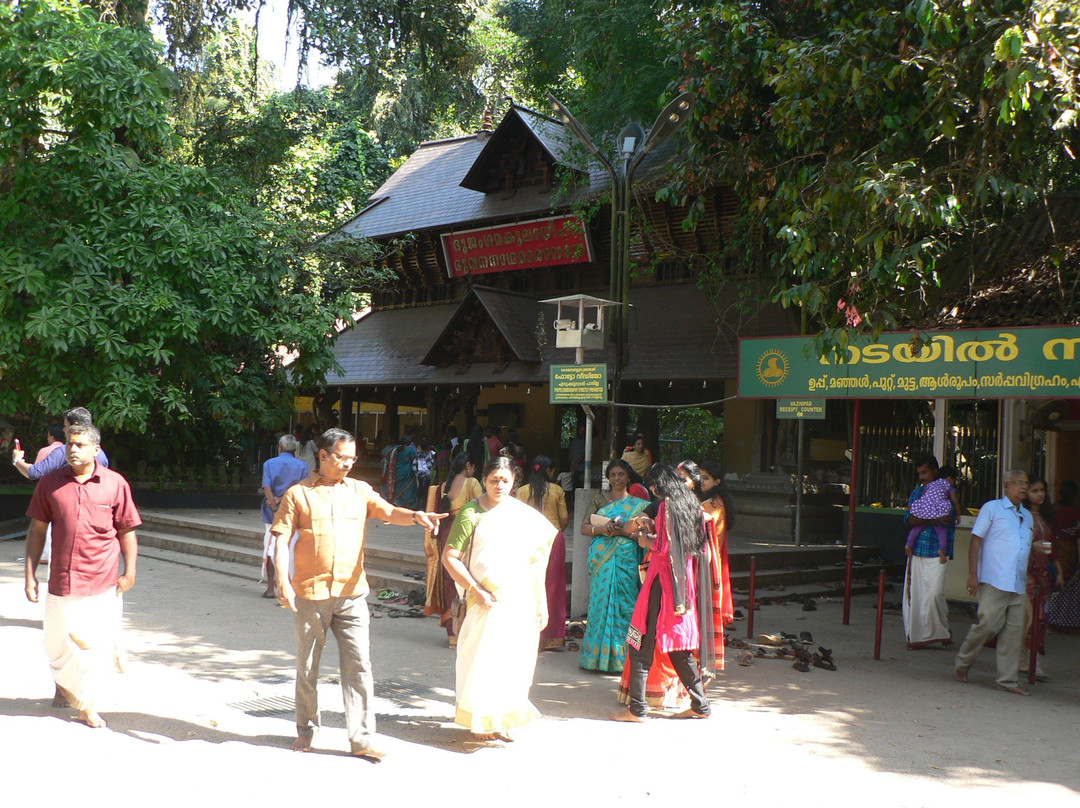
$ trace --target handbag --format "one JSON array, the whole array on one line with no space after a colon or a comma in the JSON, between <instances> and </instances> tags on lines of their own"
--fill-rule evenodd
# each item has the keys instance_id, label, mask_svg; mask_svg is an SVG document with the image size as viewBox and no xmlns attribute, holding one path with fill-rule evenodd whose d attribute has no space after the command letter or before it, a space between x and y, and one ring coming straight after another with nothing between
<instances>
[{"instance_id":1,"label":"handbag","mask_svg":"<svg viewBox=\"0 0 1080 808\"><path fill-rule=\"evenodd\" d=\"M455 596L452 602L451 609L451 624L452 632L455 637L459 634L461 626L465 618L467 607L466 602L462 600L460 596Z\"/></svg>"},{"instance_id":2,"label":"handbag","mask_svg":"<svg viewBox=\"0 0 1080 808\"><path fill-rule=\"evenodd\" d=\"M463 598L460 594L456 594L453 600L450 608L451 620L451 627L454 638L458 636L467 611L467 598ZM473 543L473 537L470 536L468 549L464 563L467 569L470 563Z\"/></svg>"}]
</instances>

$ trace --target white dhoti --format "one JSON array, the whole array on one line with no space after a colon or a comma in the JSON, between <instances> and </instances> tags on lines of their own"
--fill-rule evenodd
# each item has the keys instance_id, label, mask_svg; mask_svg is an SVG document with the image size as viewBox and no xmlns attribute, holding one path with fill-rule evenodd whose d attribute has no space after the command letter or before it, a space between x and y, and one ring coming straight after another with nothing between
<instances>
[{"instance_id":1,"label":"white dhoti","mask_svg":"<svg viewBox=\"0 0 1080 808\"><path fill-rule=\"evenodd\" d=\"M103 683L115 669L116 653L123 608L123 599L114 588L101 594L83 597L47 595L44 619L45 646L55 682L70 693L75 702L72 706L80 710L92 710Z\"/></svg>"},{"instance_id":2,"label":"white dhoti","mask_svg":"<svg viewBox=\"0 0 1080 808\"><path fill-rule=\"evenodd\" d=\"M930 557L911 556L908 560L904 584L902 603L902 618L909 648L916 648L935 643L950 644L952 639L948 623L948 608L944 593L947 564L942 564L938 556Z\"/></svg>"}]
</instances>

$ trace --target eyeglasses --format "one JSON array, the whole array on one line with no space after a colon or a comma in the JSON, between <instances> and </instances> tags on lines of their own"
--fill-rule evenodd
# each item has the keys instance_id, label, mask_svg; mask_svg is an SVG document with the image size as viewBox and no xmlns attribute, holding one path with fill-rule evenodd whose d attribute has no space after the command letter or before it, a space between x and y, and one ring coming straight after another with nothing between
<instances>
[{"instance_id":1,"label":"eyeglasses","mask_svg":"<svg viewBox=\"0 0 1080 808\"><path fill-rule=\"evenodd\" d=\"M330 453L339 463L346 464L353 464L358 460L357 456L342 455L336 452L331 451Z\"/></svg>"},{"instance_id":2,"label":"eyeglasses","mask_svg":"<svg viewBox=\"0 0 1080 808\"><path fill-rule=\"evenodd\" d=\"M1014 481L1006 481L1004 485L1013 485L1022 488L1026 488L1029 486L1029 482L1026 480Z\"/></svg>"}]
</instances>

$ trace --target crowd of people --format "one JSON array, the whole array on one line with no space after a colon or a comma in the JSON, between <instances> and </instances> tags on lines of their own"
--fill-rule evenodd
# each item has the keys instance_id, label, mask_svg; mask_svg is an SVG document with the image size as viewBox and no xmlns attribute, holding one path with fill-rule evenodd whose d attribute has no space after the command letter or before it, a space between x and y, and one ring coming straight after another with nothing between
<instances>
[{"instance_id":1,"label":"crowd of people","mask_svg":"<svg viewBox=\"0 0 1080 808\"><path fill-rule=\"evenodd\" d=\"M367 519L423 528L428 561L426 614L438 616L456 653L456 721L481 742L509 742L512 731L538 715L528 698L538 653L566 644L565 532L571 519L552 459L540 454L529 461L513 433L503 442L495 430L476 430L466 440L448 442L452 454L441 480L434 476L435 459L422 467L431 477L418 476L416 458L432 447L409 440L389 455L393 500L349 475L358 457L355 437L334 427L318 435L314 471L304 458L306 442L285 434L263 474L269 593L294 614L297 648L295 751L307 751L321 722L317 694L319 663L328 631L337 637L347 733L352 754L377 760L386 754L376 735L369 644L368 584L364 567L364 538ZM579 534L588 541L589 593L587 621L578 659L582 669L619 674L617 721L639 722L654 708L691 720L710 716L706 683L724 667L724 629L734 618L726 542L735 514L717 463L651 463L640 476L645 442L640 438L606 469L607 487L594 493L580 516ZM114 662L122 594L135 584L139 516L124 478L106 467L90 414L78 407L68 413L63 443L28 465L17 447L12 461L28 477L63 447L63 466L41 475L31 503L26 560L26 597L38 601L37 572L51 526L57 562L51 563L45 623L46 647L54 674L57 704L71 704L89 726L105 726L94 702L103 675ZM972 529L966 588L978 601L978 616L955 656L955 677L964 683L981 648L995 640L998 688L1027 696L1019 678L1023 659L1044 649L1040 631L1027 632L1033 643L1024 649L1025 625L1080 629L1077 485L1061 483L1057 507L1051 504L1046 481L1015 468L1003 474L1003 497L983 504ZM904 621L909 648L952 644L943 585L958 511L954 479L928 455L915 463L920 483L909 499ZM100 509L79 507L85 496Z\"/></svg>"}]
</instances>

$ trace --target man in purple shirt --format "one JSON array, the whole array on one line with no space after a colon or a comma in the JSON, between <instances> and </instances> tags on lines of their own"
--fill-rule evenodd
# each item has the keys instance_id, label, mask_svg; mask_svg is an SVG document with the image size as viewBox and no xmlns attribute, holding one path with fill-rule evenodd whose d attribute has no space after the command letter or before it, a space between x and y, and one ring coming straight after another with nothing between
<instances>
[{"instance_id":1,"label":"man in purple shirt","mask_svg":"<svg viewBox=\"0 0 1080 808\"><path fill-rule=\"evenodd\" d=\"M20 448L12 450L12 462L16 469L25 477L35 482L48 473L64 467L66 463L66 450L64 444L60 444L48 455L41 461L30 464L24 460L25 451ZM75 407L65 413L65 428L69 428L75 425L86 426L92 425L92 417L89 411L83 407ZM104 450L99 450L97 457L97 464L109 468L109 460Z\"/></svg>"}]
</instances>

